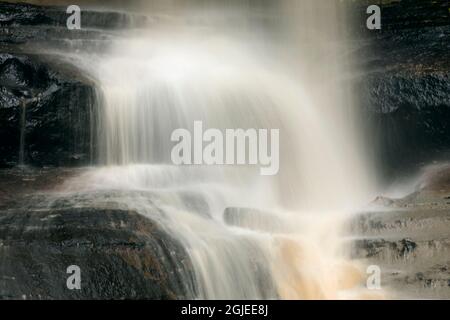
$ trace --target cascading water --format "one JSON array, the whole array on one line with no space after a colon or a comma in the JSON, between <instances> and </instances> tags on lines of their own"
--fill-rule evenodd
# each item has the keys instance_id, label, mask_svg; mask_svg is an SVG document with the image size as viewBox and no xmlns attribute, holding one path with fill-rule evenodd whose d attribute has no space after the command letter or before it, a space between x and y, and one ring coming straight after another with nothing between
<instances>
[{"instance_id":1,"label":"cascading water","mask_svg":"<svg viewBox=\"0 0 450 320\"><path fill-rule=\"evenodd\" d=\"M20 136L19 155L19 166L24 167L25 163L25 146L26 126L26 102L22 100L21 105L22 109L21 113L20 130Z\"/></svg>"},{"instance_id":2,"label":"cascading water","mask_svg":"<svg viewBox=\"0 0 450 320\"><path fill-rule=\"evenodd\" d=\"M169 15L147 30L136 30L117 40L107 56L97 57L90 56L86 68L98 82L99 90L98 144L101 167L91 168L84 174L68 182L67 190L88 192L95 190L124 192L119 202L157 222L184 245L194 266L196 288L192 294L195 298L240 299L279 298L340 298L360 284L359 272L340 254L339 224L344 216L367 199L371 180L359 141L348 96L340 79L343 49L339 43L337 7L329 1L307 1L296 5L289 1L282 1L254 17L249 12L259 12L246 3L222 16L213 5L202 11L189 10L182 6L172 6ZM202 121L205 128L226 129L280 129L280 172L274 176L261 176L256 166L175 166L170 157L174 143L170 138L174 129L183 128L193 131L194 121ZM268 19L276 10L275 16L297 13L294 33L285 32L281 24L287 24L292 31L292 20ZM268 27L272 22L280 28ZM279 48L290 47L288 52Z\"/></svg>"}]
</instances>

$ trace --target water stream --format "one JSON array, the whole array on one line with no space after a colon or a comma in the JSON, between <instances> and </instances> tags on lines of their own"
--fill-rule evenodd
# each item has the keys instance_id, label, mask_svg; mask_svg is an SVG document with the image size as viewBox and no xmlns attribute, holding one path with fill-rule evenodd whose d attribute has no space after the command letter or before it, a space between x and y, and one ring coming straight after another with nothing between
<instances>
[{"instance_id":1,"label":"water stream","mask_svg":"<svg viewBox=\"0 0 450 320\"><path fill-rule=\"evenodd\" d=\"M22 100L21 104L21 108L22 108L21 112L20 131L20 135L19 154L19 166L24 168L25 164L25 146L26 126L26 102Z\"/></svg>"},{"instance_id":2,"label":"water stream","mask_svg":"<svg viewBox=\"0 0 450 320\"><path fill-rule=\"evenodd\" d=\"M145 30L132 30L116 39L107 55L85 57L80 63L98 83L99 113L97 126L100 166L89 168L84 174L67 182L67 192L120 191L124 193L117 202L154 220L182 243L191 258L194 268L196 288L192 294L194 298L241 299L275 298L294 299L323 298L343 298L359 294L364 283L361 273L342 253L342 240L339 235L342 220L370 198L372 183L370 165L365 158L353 108L352 95L344 79L350 65L345 59L346 48L340 38L344 19L339 8L331 1L279 1L278 5L252 7L252 2L229 5L225 14L216 5L186 7L173 2L152 26ZM201 121L206 128L225 129L280 129L280 172L274 176L261 176L256 166L208 165L176 166L170 157L174 142L170 140L173 130L180 128L193 130L194 121Z\"/></svg>"}]
</instances>

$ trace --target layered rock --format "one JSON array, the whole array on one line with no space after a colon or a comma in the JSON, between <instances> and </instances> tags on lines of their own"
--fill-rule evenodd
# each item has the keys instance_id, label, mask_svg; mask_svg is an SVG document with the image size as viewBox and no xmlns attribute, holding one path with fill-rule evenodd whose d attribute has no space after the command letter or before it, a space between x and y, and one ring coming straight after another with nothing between
<instances>
[{"instance_id":1,"label":"layered rock","mask_svg":"<svg viewBox=\"0 0 450 320\"><path fill-rule=\"evenodd\" d=\"M80 209L80 199L58 199L59 206L36 205L48 201L45 196L37 195L25 206L20 205L27 197L14 197L15 188L31 192L36 190L36 184L26 189L23 180L36 179L30 175L18 177L17 184L0 185L0 200L8 200L0 204L0 298L44 299L49 298L194 298L193 273L187 256L181 245L154 221L109 203L101 207L85 203ZM0 4L0 167L9 167L19 164L21 149L21 128L25 136L23 147L23 163L38 167L84 165L93 161L95 153L93 138L95 131L95 89L91 81L81 72L58 57L47 53L36 54L36 50L48 47L69 50L100 50L108 46L111 35L98 29L116 29L146 23L140 18L109 12L85 12L83 22L85 29L78 31L67 31L65 8L44 8L27 5ZM449 14L447 1L403 1L383 6L383 27L381 31L368 31L362 28L361 37L352 40L362 71L354 80L361 97L365 120L371 119L375 133L376 151L388 174L404 168L417 166L430 159L445 158L450 145L449 118ZM352 246L352 256L383 267L383 285L391 286L414 296L449 297L449 278L448 194L418 193L407 199L378 199L390 209L363 214L354 224L354 233L359 236ZM243 215L240 209L227 209L226 219L229 224L265 230L278 227L276 223L250 225L254 212ZM82 289L71 291L66 286L68 265L77 265L81 268ZM359 19L360 23L366 23L365 6ZM11 176L8 172L3 179L10 180Z\"/></svg>"},{"instance_id":2,"label":"layered rock","mask_svg":"<svg viewBox=\"0 0 450 320\"><path fill-rule=\"evenodd\" d=\"M195 294L192 266L184 248L154 221L120 206L112 200L113 192L91 198L87 195L58 195L55 190L65 179L77 173L76 169L58 168L87 165L94 161L95 114L96 97L95 83L63 55L87 51L102 51L108 45L111 35L106 31L140 25L144 20L123 13L83 11L83 29L70 31L65 27L67 16L64 8L0 3L0 136L0 167L14 167L18 164L28 165L28 168L1 170L0 175L0 299L170 299L193 298ZM70 290L66 284L68 278L67 267L77 265L81 271L81 290ZM107 198L101 206L96 199Z\"/></svg>"},{"instance_id":3,"label":"layered rock","mask_svg":"<svg viewBox=\"0 0 450 320\"><path fill-rule=\"evenodd\" d=\"M378 198L370 211L360 215L353 221L351 229L352 236L351 255L354 259L362 259L366 265L376 265L380 267L382 274L381 278L382 288L386 291L389 298L450 298L450 271L448 267L450 262L450 166L446 165L432 168L427 170L417 186L417 190L408 196L398 199Z\"/></svg>"},{"instance_id":4,"label":"layered rock","mask_svg":"<svg viewBox=\"0 0 450 320\"><path fill-rule=\"evenodd\" d=\"M86 165L92 161L92 136L91 125L94 114L95 90L91 84L76 73L65 72L47 56L0 53L0 134L2 138L0 145L0 167L14 166L19 163L20 150L23 146L23 163L38 166L55 166ZM21 133L25 137L21 143Z\"/></svg>"},{"instance_id":5,"label":"layered rock","mask_svg":"<svg viewBox=\"0 0 450 320\"><path fill-rule=\"evenodd\" d=\"M355 42L356 54L353 58L359 60L361 72L355 80L356 91L360 96L360 104L363 111L363 121L370 120L372 129L368 142L374 151L374 155L378 160L386 178L391 179L396 175L409 173L434 160L448 159L450 155L450 90L450 14L448 1L414 0L401 0L381 5L382 30L367 30L365 23L368 16L365 11L366 5L357 10L356 18L360 23L359 36Z\"/></svg>"},{"instance_id":6,"label":"layered rock","mask_svg":"<svg viewBox=\"0 0 450 320\"><path fill-rule=\"evenodd\" d=\"M0 2L0 134L2 138L0 144L0 167L12 167L18 164L22 164L40 167L47 166L77 166L88 165L94 161L96 95L94 84L82 70L65 57L67 55L93 51L100 52L109 46L112 35L107 31L132 27L141 27L147 23L146 16L117 12L82 10L82 30L67 30L66 21L69 16L66 12L66 7L44 7L25 4L13 4Z\"/></svg>"},{"instance_id":7,"label":"layered rock","mask_svg":"<svg viewBox=\"0 0 450 320\"><path fill-rule=\"evenodd\" d=\"M0 299L182 299L195 297L195 290L192 266L184 248L156 223L132 211L116 208L107 209L100 207L62 205L58 207L47 202L47 207L38 204L50 200L42 196L38 199L22 199L30 205L0 212ZM67 274L67 268L73 265L81 269L81 288L70 290L66 283L71 273Z\"/></svg>"},{"instance_id":8,"label":"layered rock","mask_svg":"<svg viewBox=\"0 0 450 320\"><path fill-rule=\"evenodd\" d=\"M16 4L4 2L0 2L0 26L6 27L29 26L50 26L66 28L67 19L69 16L66 11L68 6L38 6L30 4L20 3ZM96 29L123 29L131 27L143 27L148 23L147 16L116 11L98 11L82 6L82 27Z\"/></svg>"}]
</instances>

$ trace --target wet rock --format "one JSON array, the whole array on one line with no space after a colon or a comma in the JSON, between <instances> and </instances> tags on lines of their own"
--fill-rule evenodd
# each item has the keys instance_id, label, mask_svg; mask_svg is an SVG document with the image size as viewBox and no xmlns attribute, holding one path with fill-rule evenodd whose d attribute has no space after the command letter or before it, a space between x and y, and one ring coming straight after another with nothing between
<instances>
[{"instance_id":1,"label":"wet rock","mask_svg":"<svg viewBox=\"0 0 450 320\"><path fill-rule=\"evenodd\" d=\"M366 258L377 259L381 261L385 260L389 261L393 261L410 258L414 259L413 254L419 245L415 242L408 238L399 240L394 240L379 238L372 239L362 239L355 241L352 251L353 258ZM424 242L420 244L425 251L429 244L429 243Z\"/></svg>"},{"instance_id":2,"label":"wet rock","mask_svg":"<svg viewBox=\"0 0 450 320\"><path fill-rule=\"evenodd\" d=\"M410 239L403 239L399 242L402 246L400 249L400 251L401 255L406 256L406 255L411 253L416 249L417 245L417 244Z\"/></svg>"},{"instance_id":3,"label":"wet rock","mask_svg":"<svg viewBox=\"0 0 450 320\"><path fill-rule=\"evenodd\" d=\"M145 26L149 22L144 15L113 11L97 11L82 7L81 30L67 30L66 21L69 16L66 12L67 7L47 6L0 2L0 134L2 138L0 142L0 168L16 166L19 162L20 138L22 127L25 134L24 163L33 166L83 166L92 163L94 156L95 105L96 101L95 86L85 73L56 54L50 54L46 52L72 53L85 52L101 52L107 48L113 35L112 30ZM26 109L24 123L21 119Z\"/></svg>"},{"instance_id":4,"label":"wet rock","mask_svg":"<svg viewBox=\"0 0 450 320\"><path fill-rule=\"evenodd\" d=\"M70 15L66 13L67 6L39 6L25 3L13 4L4 2L0 2L0 26L49 26L66 28L67 19ZM82 27L87 28L114 29L122 29L132 27L144 27L148 22L147 17L143 15L126 13L117 11L96 11L82 6L81 17Z\"/></svg>"},{"instance_id":5,"label":"wet rock","mask_svg":"<svg viewBox=\"0 0 450 320\"><path fill-rule=\"evenodd\" d=\"M2 138L0 142L0 167L10 167L18 164L19 157L21 129L23 125L25 135L24 154L25 164L36 166L61 166L84 165L91 163L93 145L91 127L93 119L93 108L95 104L95 91L92 85L75 71L67 71L56 64L55 59L47 56L12 54L0 54L0 134ZM25 118L22 117L25 109Z\"/></svg>"},{"instance_id":6,"label":"wet rock","mask_svg":"<svg viewBox=\"0 0 450 320\"><path fill-rule=\"evenodd\" d=\"M383 286L387 289L390 298L450 298L450 292L448 284L450 280L448 265L450 258L450 239L449 235L450 223L449 204L445 198L450 192L448 181L448 165L439 165L425 169L423 177L419 181L417 191L410 195L400 199L393 199L394 203L384 207L372 207L373 212L367 212L354 217L350 225L350 232L353 236L350 246L352 258L364 261L365 265L377 265L381 268Z\"/></svg>"},{"instance_id":7,"label":"wet rock","mask_svg":"<svg viewBox=\"0 0 450 320\"><path fill-rule=\"evenodd\" d=\"M450 199L450 197L444 194L450 194L450 163L444 163L426 167L422 175L420 182L420 186L423 192L427 192L442 193L444 199Z\"/></svg>"},{"instance_id":8,"label":"wet rock","mask_svg":"<svg viewBox=\"0 0 450 320\"><path fill-rule=\"evenodd\" d=\"M0 50L6 52L34 52L43 48L64 49L73 52L88 52L93 50L97 52L107 49L114 34L110 31L132 28L142 28L150 23L146 16L126 12L102 10L97 11L87 7L81 6L81 29L69 30L66 25L69 16L66 12L67 7L57 6L39 6L21 3L9 4L11 3L0 2Z\"/></svg>"},{"instance_id":9,"label":"wet rock","mask_svg":"<svg viewBox=\"0 0 450 320\"><path fill-rule=\"evenodd\" d=\"M383 169L386 175L393 177L392 173L407 173L417 169L428 161L448 159L450 147L450 126L447 120L450 116L450 94L448 89L450 82L450 71L421 74L393 71L370 74L360 83L359 92L364 96L362 104L366 107L365 112L372 126L376 148L385 167Z\"/></svg>"},{"instance_id":10,"label":"wet rock","mask_svg":"<svg viewBox=\"0 0 450 320\"><path fill-rule=\"evenodd\" d=\"M152 221L132 211L113 209L85 208L66 208L42 210L11 210L0 212L0 299L174 299L193 298L195 292L192 267L185 251L181 245ZM81 271L81 290L69 290L66 285L67 278L71 275L65 272L70 265L77 265Z\"/></svg>"},{"instance_id":11,"label":"wet rock","mask_svg":"<svg viewBox=\"0 0 450 320\"><path fill-rule=\"evenodd\" d=\"M395 202L396 201L387 197L381 196L377 196L372 203L372 204L377 205L386 206L390 206L394 204Z\"/></svg>"},{"instance_id":12,"label":"wet rock","mask_svg":"<svg viewBox=\"0 0 450 320\"><path fill-rule=\"evenodd\" d=\"M16 207L19 203L24 204L23 196L35 193L48 193L53 192L63 185L66 180L77 174L79 174L82 169L74 168L50 168L17 167L10 169L0 169L0 211Z\"/></svg>"},{"instance_id":13,"label":"wet rock","mask_svg":"<svg viewBox=\"0 0 450 320\"><path fill-rule=\"evenodd\" d=\"M353 42L356 47L354 61L360 61L363 73L355 79L355 90L359 93L364 122L370 121L371 127L371 135L368 142L374 149L374 156L379 159L379 167L384 173L386 180L390 180L400 175L411 173L430 161L448 159L450 152L450 126L447 120L450 116L450 93L448 89L450 82L450 14L447 0L402 0L382 4L382 30L367 30L365 24L367 17L365 3L356 12L356 21L360 21L360 37Z\"/></svg>"}]
</instances>

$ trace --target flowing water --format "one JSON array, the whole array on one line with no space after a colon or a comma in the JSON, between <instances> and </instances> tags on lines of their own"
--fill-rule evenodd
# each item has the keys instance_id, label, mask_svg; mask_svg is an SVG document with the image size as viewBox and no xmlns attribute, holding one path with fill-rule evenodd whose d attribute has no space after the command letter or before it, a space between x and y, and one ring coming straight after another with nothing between
<instances>
[{"instance_id":1,"label":"flowing water","mask_svg":"<svg viewBox=\"0 0 450 320\"><path fill-rule=\"evenodd\" d=\"M26 127L26 102L22 100L21 105L22 109L21 111L20 132L19 156L19 165L20 167L24 167L25 163L25 147Z\"/></svg>"},{"instance_id":2,"label":"flowing water","mask_svg":"<svg viewBox=\"0 0 450 320\"><path fill-rule=\"evenodd\" d=\"M342 242L339 235L341 223L353 210L369 199L372 183L370 166L365 158L350 90L344 85L350 66L344 57L347 50L340 38L345 20L337 1L278 1L269 5L262 2L231 2L226 6L211 2L207 5L185 6L175 3L150 16L155 22L146 30L132 30L116 39L108 55L88 56L81 62L98 84L99 108L97 128L100 166L89 168L85 173L65 184L69 192L118 191L124 194L117 201L127 208L133 209L155 221L183 244L193 262L196 288L191 295L197 298L242 299L275 298L295 299L355 297L364 282L361 273L342 254ZM228 129L280 129L280 172L274 176L261 176L256 166L209 165L175 166L170 157L174 143L170 140L172 132L180 127L193 130L194 121L202 121L205 128Z\"/></svg>"}]
</instances>

